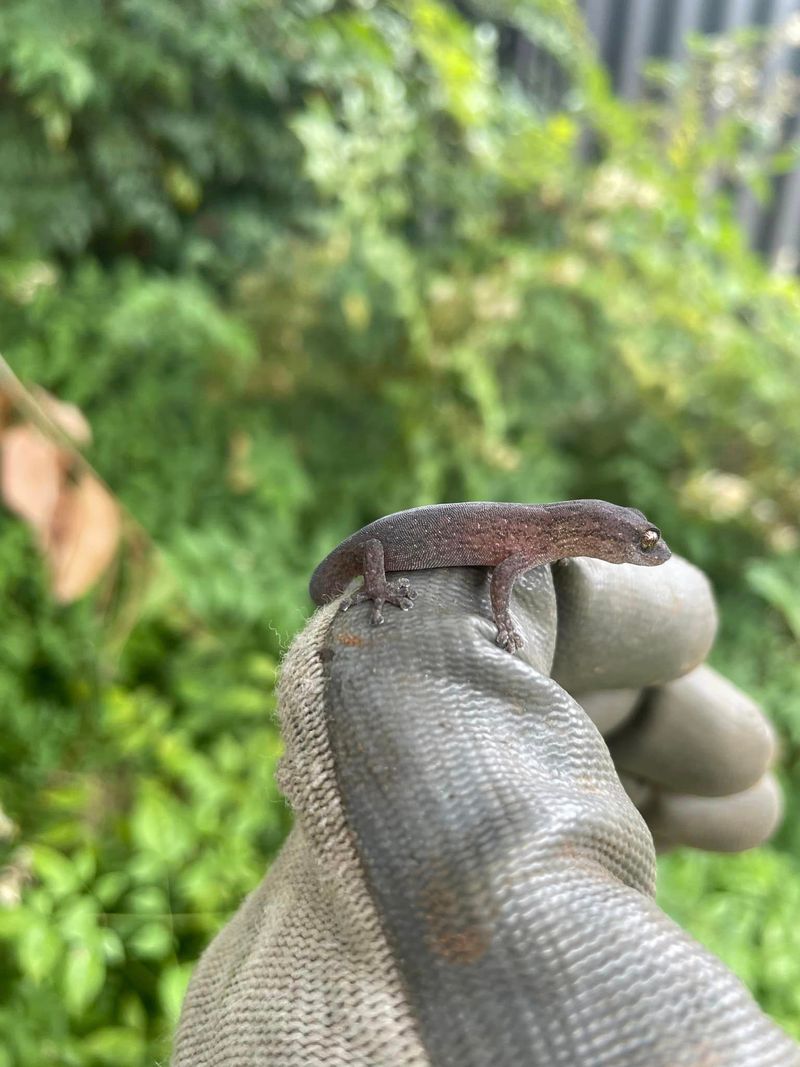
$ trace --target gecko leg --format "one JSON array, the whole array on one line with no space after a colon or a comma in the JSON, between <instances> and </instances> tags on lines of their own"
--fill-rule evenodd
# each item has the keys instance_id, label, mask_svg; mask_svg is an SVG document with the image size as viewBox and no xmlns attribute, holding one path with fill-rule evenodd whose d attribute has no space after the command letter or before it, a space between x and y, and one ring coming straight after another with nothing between
<instances>
[{"instance_id":1,"label":"gecko leg","mask_svg":"<svg viewBox=\"0 0 800 1067\"><path fill-rule=\"evenodd\" d=\"M513 653L525 643L522 636L515 626L510 611L510 598L515 581L535 564L527 555L515 554L508 557L493 569L490 582L490 596L494 620L498 629L496 643L509 652Z\"/></svg>"},{"instance_id":2,"label":"gecko leg","mask_svg":"<svg viewBox=\"0 0 800 1067\"><path fill-rule=\"evenodd\" d=\"M384 603L389 603L406 610L412 607L416 593L405 578L389 582L386 577L384 562L384 550L381 541L377 539L371 539L364 542L364 584L361 588L342 602L341 610L346 611L352 606L367 600L373 603L372 618L373 625L383 623L382 607Z\"/></svg>"}]
</instances>

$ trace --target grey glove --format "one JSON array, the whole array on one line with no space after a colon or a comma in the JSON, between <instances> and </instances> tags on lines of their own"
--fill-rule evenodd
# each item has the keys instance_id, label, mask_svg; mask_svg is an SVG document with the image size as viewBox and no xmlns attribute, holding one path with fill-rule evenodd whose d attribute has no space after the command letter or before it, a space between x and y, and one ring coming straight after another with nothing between
<instances>
[{"instance_id":1,"label":"grey glove","mask_svg":"<svg viewBox=\"0 0 800 1067\"><path fill-rule=\"evenodd\" d=\"M285 658L279 704L286 747L280 783L295 812L295 827L267 877L203 955L186 996L173 1066L492 1067L800 1067L800 1050L763 1015L737 979L665 916L654 904L654 845L646 824L622 787L607 747L583 707L608 729L628 786L665 844L683 840L726 848L753 844L767 834L778 816L777 794L767 772L773 737L753 705L708 668L700 667L714 635L714 609L706 581L680 559L651 570L581 559L531 572L517 586L513 608L527 644L513 657L495 645L485 570L452 569L415 574L418 597L413 612L388 611L383 627L370 626L368 605L338 615L334 604L317 613Z\"/></svg>"},{"instance_id":2,"label":"grey glove","mask_svg":"<svg viewBox=\"0 0 800 1067\"><path fill-rule=\"evenodd\" d=\"M581 705L607 740L619 778L645 818L660 850L682 844L715 851L737 851L754 847L769 837L779 822L782 809L778 785L768 770L776 750L775 732L756 704L717 672L703 663L716 631L716 614L710 587L701 572L679 559L651 576L587 559L577 562L565 559L556 570L559 633L552 675Z\"/></svg>"}]
</instances>

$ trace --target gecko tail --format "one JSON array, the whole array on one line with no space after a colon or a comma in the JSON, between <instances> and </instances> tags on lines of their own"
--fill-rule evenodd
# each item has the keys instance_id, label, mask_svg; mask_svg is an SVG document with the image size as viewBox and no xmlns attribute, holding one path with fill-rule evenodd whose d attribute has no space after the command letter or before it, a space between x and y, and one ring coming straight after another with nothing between
<instances>
[{"instance_id":1,"label":"gecko tail","mask_svg":"<svg viewBox=\"0 0 800 1067\"><path fill-rule=\"evenodd\" d=\"M324 604L328 598L325 593L327 583L325 582L324 567L324 561L314 571L310 580L308 589L310 597L314 604L320 606Z\"/></svg>"},{"instance_id":2,"label":"gecko tail","mask_svg":"<svg viewBox=\"0 0 800 1067\"><path fill-rule=\"evenodd\" d=\"M309 595L316 605L321 606L335 599L343 593L352 580L363 572L362 553L342 553L335 551L321 562L314 571L309 583Z\"/></svg>"}]
</instances>

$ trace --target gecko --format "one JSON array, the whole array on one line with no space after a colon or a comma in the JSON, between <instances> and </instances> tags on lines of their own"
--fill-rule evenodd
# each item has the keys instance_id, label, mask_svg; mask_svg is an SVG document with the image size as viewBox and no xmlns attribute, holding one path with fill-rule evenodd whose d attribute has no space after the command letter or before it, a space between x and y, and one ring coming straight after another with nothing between
<instances>
[{"instance_id":1,"label":"gecko","mask_svg":"<svg viewBox=\"0 0 800 1067\"><path fill-rule=\"evenodd\" d=\"M405 510L375 520L342 541L315 569L308 588L312 599L319 606L340 596L354 578L363 576L363 586L340 604L343 611L363 601L372 601L372 623L382 624L384 603L406 610L412 607L417 594L407 578L389 581L386 572L469 566L491 568L490 599L498 646L513 653L523 646L523 638L515 626L509 609L514 582L528 570L569 557L586 556L611 562L651 566L665 563L672 555L659 530L639 510L590 499L541 504L474 502L433 504Z\"/></svg>"}]
</instances>

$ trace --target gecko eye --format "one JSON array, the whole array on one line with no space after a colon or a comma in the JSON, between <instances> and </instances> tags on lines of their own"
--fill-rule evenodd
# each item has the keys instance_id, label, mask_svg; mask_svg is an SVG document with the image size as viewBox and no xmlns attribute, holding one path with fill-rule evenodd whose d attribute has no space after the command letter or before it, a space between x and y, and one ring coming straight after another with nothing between
<instances>
[{"instance_id":1,"label":"gecko eye","mask_svg":"<svg viewBox=\"0 0 800 1067\"><path fill-rule=\"evenodd\" d=\"M649 528L642 536L640 540L640 549L644 552L648 552L656 545L660 538L660 531L655 528Z\"/></svg>"}]
</instances>

